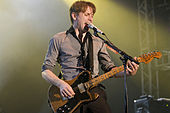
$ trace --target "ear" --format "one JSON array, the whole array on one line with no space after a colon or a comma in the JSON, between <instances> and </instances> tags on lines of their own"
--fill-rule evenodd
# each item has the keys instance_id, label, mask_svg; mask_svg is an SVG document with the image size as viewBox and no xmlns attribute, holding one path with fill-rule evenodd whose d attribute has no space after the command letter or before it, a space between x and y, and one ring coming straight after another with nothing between
<instances>
[{"instance_id":1,"label":"ear","mask_svg":"<svg viewBox=\"0 0 170 113\"><path fill-rule=\"evenodd\" d=\"M72 12L71 16L72 16L74 22L76 20L78 15L76 14L78 13Z\"/></svg>"}]
</instances>

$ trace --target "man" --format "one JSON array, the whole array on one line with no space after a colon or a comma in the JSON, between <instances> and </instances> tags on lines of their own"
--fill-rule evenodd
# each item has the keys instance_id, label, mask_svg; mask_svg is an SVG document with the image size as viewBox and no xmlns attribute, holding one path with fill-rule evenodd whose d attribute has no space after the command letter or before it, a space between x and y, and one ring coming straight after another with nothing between
<instances>
[{"instance_id":1,"label":"man","mask_svg":"<svg viewBox=\"0 0 170 113\"><path fill-rule=\"evenodd\" d=\"M75 93L70 85L63 80L73 80L78 74L84 70L88 70L92 72L92 77L94 77L98 76L99 70L99 64L101 64L101 68L106 72L110 71L113 68L117 68L111 60L109 55L107 52L106 47L103 41L100 39L91 35L88 31L90 29L86 26L93 23L93 17L96 11L96 8L94 4L90 2L84 1L77 1L71 6L70 11L70 16L72 24L72 25L68 31L56 34L50 41L49 47L42 68L42 77L49 82L54 85L58 87L60 90L61 95L66 98L73 97L74 97ZM84 112L89 113L89 112L96 113L111 113L111 111L106 101L106 96L104 91L100 85L99 85L91 90L100 94L99 98L97 100L84 105L83 110ZM127 74L130 75L135 75L138 69L138 65L133 62L128 61L128 65L132 68L127 67ZM53 73L53 70L56 64L57 61L61 66L62 76L65 79L61 79ZM123 76L123 72L119 72L118 76ZM74 112L79 112L79 110L78 110Z\"/></svg>"}]
</instances>

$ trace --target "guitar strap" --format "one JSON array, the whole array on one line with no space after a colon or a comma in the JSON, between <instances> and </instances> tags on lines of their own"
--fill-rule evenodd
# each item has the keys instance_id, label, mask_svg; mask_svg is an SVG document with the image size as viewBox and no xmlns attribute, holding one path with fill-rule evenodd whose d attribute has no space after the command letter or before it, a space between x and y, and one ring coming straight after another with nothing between
<instances>
[{"instance_id":1,"label":"guitar strap","mask_svg":"<svg viewBox=\"0 0 170 113\"><path fill-rule=\"evenodd\" d=\"M82 43L79 39L78 41L80 41L81 45L81 58L80 62L81 62L84 68L92 73L93 73L93 66L94 68L93 61L93 43L92 36L90 32L87 32L84 38L83 42ZM85 55L85 51L84 46L85 48L85 43L87 43L87 58ZM71 33L74 37L78 39L75 33L76 32L71 32Z\"/></svg>"},{"instance_id":2,"label":"guitar strap","mask_svg":"<svg viewBox=\"0 0 170 113\"><path fill-rule=\"evenodd\" d=\"M83 62L85 68L92 73L93 73L93 66L94 68L93 59L93 41L92 36L89 31L88 33L87 31L86 36L84 42L86 42L87 39L86 38L88 38L88 47L87 54L87 58L83 59L83 60L84 64ZM84 46L84 43L83 44Z\"/></svg>"},{"instance_id":3,"label":"guitar strap","mask_svg":"<svg viewBox=\"0 0 170 113\"><path fill-rule=\"evenodd\" d=\"M88 44L87 57L86 59L84 55L83 57L83 64L86 69L92 73L93 73L93 66L94 68L93 61L93 43L92 34L91 36L90 32L87 32L84 40L82 44L82 51L84 51L85 41L86 43L88 38L88 42L90 42ZM83 104L80 108L80 113L83 113L84 109L83 111Z\"/></svg>"}]
</instances>

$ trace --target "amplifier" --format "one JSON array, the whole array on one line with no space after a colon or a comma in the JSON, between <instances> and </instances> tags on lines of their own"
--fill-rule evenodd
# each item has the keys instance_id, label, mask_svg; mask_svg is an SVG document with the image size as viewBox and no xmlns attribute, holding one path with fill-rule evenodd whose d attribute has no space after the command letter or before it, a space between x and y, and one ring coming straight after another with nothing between
<instances>
[{"instance_id":1,"label":"amplifier","mask_svg":"<svg viewBox=\"0 0 170 113\"><path fill-rule=\"evenodd\" d=\"M145 96L141 96L139 99L135 100L134 101L134 109L135 113L170 113L170 99L166 98L163 98L153 99L153 97L149 95L143 95Z\"/></svg>"},{"instance_id":2,"label":"amplifier","mask_svg":"<svg viewBox=\"0 0 170 113\"><path fill-rule=\"evenodd\" d=\"M170 99L162 98L161 98L154 100L150 100L149 103L149 109L150 113L170 113L170 100L169 102Z\"/></svg>"}]
</instances>

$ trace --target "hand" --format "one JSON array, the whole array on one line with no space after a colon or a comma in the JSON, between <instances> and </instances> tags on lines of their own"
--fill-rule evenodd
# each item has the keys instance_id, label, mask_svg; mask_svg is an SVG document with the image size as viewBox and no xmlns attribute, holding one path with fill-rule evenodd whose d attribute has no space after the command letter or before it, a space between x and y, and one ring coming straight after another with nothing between
<instances>
[{"instance_id":1,"label":"hand","mask_svg":"<svg viewBox=\"0 0 170 113\"><path fill-rule=\"evenodd\" d=\"M129 75L133 75L131 76L135 75L139 67L139 65L134 62L128 61L127 64L127 74ZM133 58L136 60L137 60L137 57Z\"/></svg>"},{"instance_id":2,"label":"hand","mask_svg":"<svg viewBox=\"0 0 170 113\"><path fill-rule=\"evenodd\" d=\"M72 98L75 94L72 88L69 84L64 81L60 79L51 71L47 69L46 71L45 69L42 73L42 77L49 82L54 85L58 87L59 89L60 87L60 92L62 96L68 98Z\"/></svg>"},{"instance_id":3,"label":"hand","mask_svg":"<svg viewBox=\"0 0 170 113\"><path fill-rule=\"evenodd\" d=\"M60 92L63 97L70 98L74 97L75 94L72 88L69 84L62 80L60 82L60 87L59 85L60 91Z\"/></svg>"}]
</instances>

